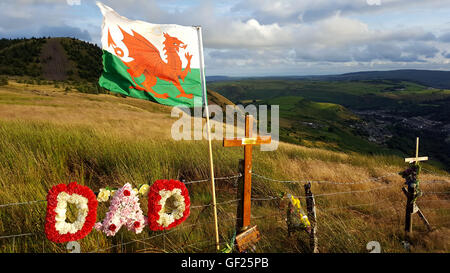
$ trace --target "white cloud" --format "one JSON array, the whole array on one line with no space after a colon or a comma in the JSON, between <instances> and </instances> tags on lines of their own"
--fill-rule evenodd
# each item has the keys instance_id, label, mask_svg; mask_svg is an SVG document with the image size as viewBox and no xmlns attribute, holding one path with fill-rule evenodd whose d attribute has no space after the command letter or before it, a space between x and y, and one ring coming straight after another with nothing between
<instances>
[{"instance_id":1,"label":"white cloud","mask_svg":"<svg viewBox=\"0 0 450 273\"><path fill-rule=\"evenodd\" d=\"M381 0L366 0L367 4L370 5L379 5L377 6L381 5Z\"/></svg>"},{"instance_id":2,"label":"white cloud","mask_svg":"<svg viewBox=\"0 0 450 273\"><path fill-rule=\"evenodd\" d=\"M131 19L138 19L154 23L172 23L186 25L202 25L207 56L205 61L208 68L207 73L221 74L244 73L248 75L257 74L304 73L309 74L331 72L340 66L347 69L393 67L426 66L435 67L448 62L449 48L449 24L442 24L442 29L421 24L425 19L420 17L408 18L408 11L414 9L416 14L431 13L436 9L450 11L450 0L382 0L380 5L369 5L367 0L268 0L226 1L200 0L196 1L118 0L104 0L103 2L115 9L118 13ZM59 26L70 26L78 35L90 33L82 37L92 37L94 42L99 42L101 15L93 0L81 0L81 6L68 6L65 0L5 0L0 3L0 36L35 35L42 29L55 29ZM402 26L385 24L374 25L373 17L382 22L390 22L392 14L404 17L407 23ZM364 20L369 13L372 20Z\"/></svg>"},{"instance_id":3,"label":"white cloud","mask_svg":"<svg viewBox=\"0 0 450 273\"><path fill-rule=\"evenodd\" d=\"M316 21L328 17L336 12L340 11L343 15L347 15L371 13L378 13L389 10L400 10L405 11L418 8L431 8L448 7L450 0L382 0L384 1L376 0L300 0L243 0L234 6L233 10L249 10L251 15L262 22L285 21L296 22L300 16L303 20L310 21ZM368 1L375 3L381 2L381 5L368 5Z\"/></svg>"}]
</instances>

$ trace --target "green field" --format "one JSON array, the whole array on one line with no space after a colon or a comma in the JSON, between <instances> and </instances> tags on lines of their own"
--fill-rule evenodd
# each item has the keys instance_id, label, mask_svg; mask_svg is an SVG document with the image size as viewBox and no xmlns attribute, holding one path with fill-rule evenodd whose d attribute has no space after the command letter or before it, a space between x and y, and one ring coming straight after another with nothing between
<instances>
[{"instance_id":1,"label":"green field","mask_svg":"<svg viewBox=\"0 0 450 273\"><path fill-rule=\"evenodd\" d=\"M362 108L363 109L379 106L386 103L392 104L396 101L382 95L389 93L393 89L403 89L405 93L414 92L421 92L428 89L424 86L409 82L388 80L370 81L349 81L337 82L313 80L283 80L261 79L247 79L247 80L216 82L209 83L208 87L218 91L226 97L236 102L242 100L255 100L253 99L265 100L283 96L301 96L312 101L336 103L348 107ZM370 100L371 105L363 105Z\"/></svg>"}]
</instances>

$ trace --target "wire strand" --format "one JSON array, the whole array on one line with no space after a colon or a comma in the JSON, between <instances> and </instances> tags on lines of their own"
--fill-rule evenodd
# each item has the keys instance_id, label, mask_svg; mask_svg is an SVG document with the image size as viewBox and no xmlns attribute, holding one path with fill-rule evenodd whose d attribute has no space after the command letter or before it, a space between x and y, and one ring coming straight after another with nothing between
<instances>
[{"instance_id":1,"label":"wire strand","mask_svg":"<svg viewBox=\"0 0 450 273\"><path fill-rule=\"evenodd\" d=\"M24 233L22 234L10 235L4 236L0 236L0 239L14 238L18 237L22 237L27 236L35 235L38 233Z\"/></svg>"},{"instance_id":2,"label":"wire strand","mask_svg":"<svg viewBox=\"0 0 450 273\"><path fill-rule=\"evenodd\" d=\"M297 181L293 180L280 180L269 178L265 176L253 172L252 175L256 176L263 179L274 182L283 183L298 183L302 184L307 183L330 184L337 185L351 185L368 183L379 180L383 178L395 175L399 175L396 173L392 173L382 176L362 181L356 182L337 182L333 181L317 180L301 180Z\"/></svg>"}]
</instances>

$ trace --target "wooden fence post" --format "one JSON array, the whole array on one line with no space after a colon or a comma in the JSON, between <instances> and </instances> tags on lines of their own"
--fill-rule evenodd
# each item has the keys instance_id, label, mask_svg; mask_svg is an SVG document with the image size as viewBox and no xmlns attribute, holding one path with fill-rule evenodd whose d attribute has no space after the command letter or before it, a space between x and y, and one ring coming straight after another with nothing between
<instances>
[{"instance_id":1,"label":"wooden fence post","mask_svg":"<svg viewBox=\"0 0 450 273\"><path fill-rule=\"evenodd\" d=\"M412 215L416 213L417 213L427 227L427 228L430 232L432 229L427 219L421 210L415 202L412 202L414 197L414 188L412 194L411 195L411 191L403 187L402 190L406 197L407 196L406 214L405 223L405 231L409 233L412 232ZM409 206L407 205L410 204Z\"/></svg>"},{"instance_id":2,"label":"wooden fence post","mask_svg":"<svg viewBox=\"0 0 450 273\"><path fill-rule=\"evenodd\" d=\"M317 220L315 204L315 200L314 196L311 191L311 184L309 181L308 183L304 185L305 192L306 198L307 210L308 218L311 224L311 229L309 233L310 235L310 246L314 254L315 253L319 253L318 246L318 239L316 234L317 232Z\"/></svg>"},{"instance_id":3,"label":"wooden fence post","mask_svg":"<svg viewBox=\"0 0 450 273\"><path fill-rule=\"evenodd\" d=\"M406 208L405 223L405 233L406 231L408 235L409 234L412 232L412 216L414 208L414 204L413 200L414 200L415 189L413 187L409 187L408 185L408 189L407 191L405 190L407 198Z\"/></svg>"},{"instance_id":4,"label":"wooden fence post","mask_svg":"<svg viewBox=\"0 0 450 273\"><path fill-rule=\"evenodd\" d=\"M243 201L244 181L244 176L241 176L238 180L237 200L241 200L238 202L237 211L236 228L237 234L240 232L243 227L242 222L243 224ZM241 159L239 161L239 171L242 175L243 174L245 169L245 161Z\"/></svg>"}]
</instances>

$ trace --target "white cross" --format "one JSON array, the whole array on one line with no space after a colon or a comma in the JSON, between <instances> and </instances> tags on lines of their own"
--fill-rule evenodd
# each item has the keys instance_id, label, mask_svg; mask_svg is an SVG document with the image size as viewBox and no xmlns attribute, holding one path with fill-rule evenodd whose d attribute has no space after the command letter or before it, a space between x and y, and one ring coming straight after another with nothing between
<instances>
[{"instance_id":1,"label":"white cross","mask_svg":"<svg viewBox=\"0 0 450 273\"><path fill-rule=\"evenodd\" d=\"M413 158L405 158L405 162L406 162L410 163L415 162L417 165L419 161L424 161L428 160L428 157L420 157L418 156L419 152L419 137L417 137L416 140L416 156Z\"/></svg>"}]
</instances>

